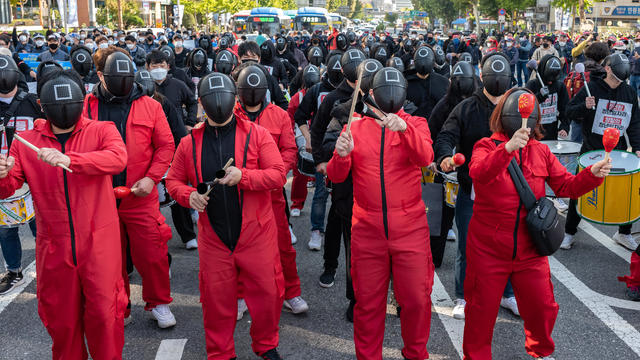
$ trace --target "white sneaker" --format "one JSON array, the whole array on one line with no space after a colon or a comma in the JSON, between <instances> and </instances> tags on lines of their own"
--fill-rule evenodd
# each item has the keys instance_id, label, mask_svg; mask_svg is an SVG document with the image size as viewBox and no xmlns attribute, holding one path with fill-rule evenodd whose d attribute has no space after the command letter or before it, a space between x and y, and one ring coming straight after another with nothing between
<instances>
[{"instance_id":1,"label":"white sneaker","mask_svg":"<svg viewBox=\"0 0 640 360\"><path fill-rule=\"evenodd\" d=\"M548 356L546 357L539 357L535 359L542 360L556 360L552 357Z\"/></svg>"},{"instance_id":2,"label":"white sneaker","mask_svg":"<svg viewBox=\"0 0 640 360\"><path fill-rule=\"evenodd\" d=\"M301 210L296 208L292 209L291 208L290 215L292 217L299 217L301 214Z\"/></svg>"},{"instance_id":3,"label":"white sneaker","mask_svg":"<svg viewBox=\"0 0 640 360\"><path fill-rule=\"evenodd\" d=\"M237 321L240 321L243 317L245 312L248 311L248 308L244 299L239 299L237 309L238 307L237 314Z\"/></svg>"},{"instance_id":4,"label":"white sneaker","mask_svg":"<svg viewBox=\"0 0 640 360\"><path fill-rule=\"evenodd\" d=\"M198 248L197 238L196 240L195 238L190 240L186 243L185 242L185 246L187 250L193 250Z\"/></svg>"},{"instance_id":5,"label":"white sneaker","mask_svg":"<svg viewBox=\"0 0 640 360\"><path fill-rule=\"evenodd\" d=\"M559 212L564 212L568 210L568 204L566 204L566 202L560 198L554 198L553 201L556 208Z\"/></svg>"},{"instance_id":6,"label":"white sneaker","mask_svg":"<svg viewBox=\"0 0 640 360\"><path fill-rule=\"evenodd\" d=\"M308 311L309 307L306 301L299 296L298 296L291 299L287 300L284 301L284 306L294 314L300 314Z\"/></svg>"},{"instance_id":7,"label":"white sneaker","mask_svg":"<svg viewBox=\"0 0 640 360\"><path fill-rule=\"evenodd\" d=\"M315 186L315 181L308 181L307 184L307 188L314 188Z\"/></svg>"},{"instance_id":8,"label":"white sneaker","mask_svg":"<svg viewBox=\"0 0 640 360\"><path fill-rule=\"evenodd\" d=\"M319 230L315 230L311 232L310 242L309 240L308 246L310 250L320 251L322 247L322 242L323 238L321 233Z\"/></svg>"},{"instance_id":9,"label":"white sneaker","mask_svg":"<svg viewBox=\"0 0 640 360\"><path fill-rule=\"evenodd\" d=\"M451 228L448 232L447 236L447 240L450 241L454 241L458 238L457 237L455 233Z\"/></svg>"},{"instance_id":10,"label":"white sneaker","mask_svg":"<svg viewBox=\"0 0 640 360\"><path fill-rule=\"evenodd\" d=\"M516 299L515 297L510 297L508 298L502 297L501 301L500 306L511 311L514 315L519 316L521 316L520 315Z\"/></svg>"},{"instance_id":11,"label":"white sneaker","mask_svg":"<svg viewBox=\"0 0 640 360\"><path fill-rule=\"evenodd\" d=\"M291 242L292 244L296 244L297 242L297 238L294 233L291 225L289 225L289 227L291 238Z\"/></svg>"},{"instance_id":12,"label":"white sneaker","mask_svg":"<svg viewBox=\"0 0 640 360\"><path fill-rule=\"evenodd\" d=\"M614 240L620 245L632 251L634 251L638 248L638 244L636 240L634 239L632 235L628 234L621 234L617 231L613 236L613 240Z\"/></svg>"},{"instance_id":13,"label":"white sneaker","mask_svg":"<svg viewBox=\"0 0 640 360\"><path fill-rule=\"evenodd\" d=\"M572 235L565 233L563 240L560 246L561 249L567 250L571 249L575 242L574 237L574 235Z\"/></svg>"},{"instance_id":14,"label":"white sneaker","mask_svg":"<svg viewBox=\"0 0 640 360\"><path fill-rule=\"evenodd\" d=\"M466 301L463 299L456 299L455 301L455 305L453 310L452 313L453 318L461 320L465 319L465 314L464 309L465 311Z\"/></svg>"},{"instance_id":15,"label":"white sneaker","mask_svg":"<svg viewBox=\"0 0 640 360\"><path fill-rule=\"evenodd\" d=\"M176 325L176 320L169 307L167 304L158 305L153 309L151 311L152 316L154 317L158 324L158 327L163 328L167 328L172 327Z\"/></svg>"}]
</instances>

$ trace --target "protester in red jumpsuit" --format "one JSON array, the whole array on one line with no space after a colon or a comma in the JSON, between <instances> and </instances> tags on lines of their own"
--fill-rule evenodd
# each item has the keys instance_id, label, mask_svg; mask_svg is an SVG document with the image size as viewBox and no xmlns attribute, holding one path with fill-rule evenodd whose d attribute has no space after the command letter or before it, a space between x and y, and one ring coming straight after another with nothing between
<instances>
[{"instance_id":1,"label":"protester in red jumpsuit","mask_svg":"<svg viewBox=\"0 0 640 360\"><path fill-rule=\"evenodd\" d=\"M178 148L166 182L170 194L179 203L199 211L198 225L200 297L202 305L208 359L227 360L236 358L233 336L236 323L236 295L241 282L252 321L250 333L253 341L252 350L265 359L280 360L276 348L278 344L278 326L284 294L284 283L276 239L277 233L271 202L272 190L280 191L285 182L285 168L279 151L270 134L265 128L233 116L236 89L232 80L224 74L212 73L201 79L198 89L201 103L208 117L204 125L196 126L190 135L183 138ZM211 182L231 157L233 163L207 196L198 192L191 184L205 185L204 193L208 189L204 182Z\"/></svg>"},{"instance_id":2,"label":"protester in red jumpsuit","mask_svg":"<svg viewBox=\"0 0 640 360\"><path fill-rule=\"evenodd\" d=\"M630 275L622 277L618 277L619 280L626 283L627 286L626 291L627 296L632 300L636 301L640 301L640 246L631 254L630 269Z\"/></svg>"},{"instance_id":3,"label":"protester in red jumpsuit","mask_svg":"<svg viewBox=\"0 0 640 360\"><path fill-rule=\"evenodd\" d=\"M88 359L85 338L92 359L121 359L124 342L123 316L127 303L121 272L120 236L114 195L111 184L111 176L122 171L126 167L127 156L124 144L113 124L91 121L81 116L85 85L76 73L56 71L56 75L42 86L41 103L49 121L36 121L35 129L20 133L23 138L41 149L37 153L16 140L11 147L10 156L0 155L0 198L8 198L27 181L35 204L37 227L36 256L38 313L53 341L52 360ZM68 172L54 165L63 164L74 172Z\"/></svg>"},{"instance_id":4,"label":"protester in red jumpsuit","mask_svg":"<svg viewBox=\"0 0 640 360\"><path fill-rule=\"evenodd\" d=\"M600 185L612 166L603 160L575 175L570 174L545 145L535 139L542 138L539 111L535 110L528 120L527 128L521 130L522 120L518 110L518 96L531 92L518 87L507 92L493 112L490 123L493 134L490 138L484 138L476 143L470 165L470 175L473 181L475 193L474 211L471 219L467 241L467 268L464 293L466 302L463 352L466 360L487 360L492 358L491 345L495 322L500 305L501 295L508 280L511 280L524 324L526 340L525 346L527 353L535 358L545 359L554 352L554 343L551 336L558 311L558 306L554 299L549 266L547 258L539 255L530 237L525 219L527 212L521 205L521 201L507 168L513 157L520 164L526 179L537 199L545 196L546 181L558 197L576 198ZM496 189L500 189L500 194L496 194Z\"/></svg>"},{"instance_id":5,"label":"protester in red jumpsuit","mask_svg":"<svg viewBox=\"0 0 640 360\"><path fill-rule=\"evenodd\" d=\"M297 157L297 149L290 120L286 111L273 104L264 101L268 85L266 77L257 64L248 64L238 67L237 80L239 101L236 105L234 115L240 120L253 122L267 129L272 136L278 147L285 166L285 173L296 167ZM301 297L300 279L297 272L296 257L296 252L292 245L286 210L287 204L283 188L271 191L273 210L278 233L278 244L285 282L285 306L295 314L302 313L308 311L308 305Z\"/></svg>"},{"instance_id":6,"label":"protester in red jumpsuit","mask_svg":"<svg viewBox=\"0 0 640 360\"><path fill-rule=\"evenodd\" d=\"M405 346L401 353L406 359L421 360L428 358L427 346L431 316L431 303L430 298L434 269L430 252L428 227L424 204L421 197L420 167L433 162L432 142L427 122L424 118L410 116L401 109L406 97L406 80L396 68L384 68L375 75L372 85L372 91L375 102L387 115L380 115L382 121L366 116L352 122L351 131L344 131L337 140L334 154L327 166L327 173L331 181L339 183L345 180L351 171L353 181L354 199L352 225L351 254L353 284L356 301L354 311L354 337L357 358L363 360L381 360L384 335L389 280L392 272L396 299L402 310L400 315L402 334Z\"/></svg>"},{"instance_id":7,"label":"protester in red jumpsuit","mask_svg":"<svg viewBox=\"0 0 640 360\"><path fill-rule=\"evenodd\" d=\"M147 96L138 84L134 84L133 65L128 55L118 48L111 46L106 49L100 49L94 56L94 61L100 82L86 98L84 113L89 119L114 122L127 146L128 160L127 170L113 177L113 185L130 187L132 194L119 201L118 212L121 228L123 254L128 240L130 246L132 261L142 278L142 297L145 303L145 310L152 312L160 327L169 327L175 325L176 321L168 306L171 301L167 242L172 236L171 231L159 209L157 186L170 165L175 147L171 131L160 103ZM130 295L127 268L123 266L123 276L128 295ZM131 308L128 308L125 317L129 316Z\"/></svg>"}]
</instances>

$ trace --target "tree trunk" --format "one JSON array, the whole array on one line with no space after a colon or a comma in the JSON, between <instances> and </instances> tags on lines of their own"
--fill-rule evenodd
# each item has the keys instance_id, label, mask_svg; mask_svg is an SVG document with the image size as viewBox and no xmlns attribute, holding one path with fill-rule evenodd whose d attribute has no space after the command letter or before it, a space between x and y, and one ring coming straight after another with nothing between
<instances>
[{"instance_id":1,"label":"tree trunk","mask_svg":"<svg viewBox=\"0 0 640 360\"><path fill-rule=\"evenodd\" d=\"M585 7L585 4L584 0L579 0L578 5L579 3L579 9L580 25L581 27L584 23L585 24L586 19L584 7Z\"/></svg>"},{"instance_id":2,"label":"tree trunk","mask_svg":"<svg viewBox=\"0 0 640 360\"><path fill-rule=\"evenodd\" d=\"M119 29L124 30L123 18L122 7L122 0L117 0L118 14L118 23Z\"/></svg>"},{"instance_id":3,"label":"tree trunk","mask_svg":"<svg viewBox=\"0 0 640 360\"><path fill-rule=\"evenodd\" d=\"M475 25L476 30L476 34L480 35L480 28L479 9L479 0L473 3L473 11L475 19L476 24Z\"/></svg>"}]
</instances>

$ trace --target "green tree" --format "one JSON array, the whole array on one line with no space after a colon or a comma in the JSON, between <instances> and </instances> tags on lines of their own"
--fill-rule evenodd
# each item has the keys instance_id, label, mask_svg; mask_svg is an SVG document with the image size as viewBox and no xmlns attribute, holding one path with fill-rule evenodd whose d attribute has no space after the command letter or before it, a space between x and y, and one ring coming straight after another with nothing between
<instances>
[{"instance_id":1,"label":"green tree","mask_svg":"<svg viewBox=\"0 0 640 360\"><path fill-rule=\"evenodd\" d=\"M362 19L364 15L363 10L364 6L361 0L355 0L355 3L353 12L350 17L352 19Z\"/></svg>"},{"instance_id":2,"label":"green tree","mask_svg":"<svg viewBox=\"0 0 640 360\"><path fill-rule=\"evenodd\" d=\"M433 25L435 19L441 19L445 21L443 22L449 23L457 18L459 12L454 5L452 0L412 0L413 5L416 10L425 11L428 13L430 21Z\"/></svg>"},{"instance_id":3,"label":"green tree","mask_svg":"<svg viewBox=\"0 0 640 360\"><path fill-rule=\"evenodd\" d=\"M594 2L607 1L605 0L555 0L551 3L554 7L561 8L566 11L570 11L573 13L577 12L580 19L580 24L585 24L586 17L585 14L585 9L589 7L593 6Z\"/></svg>"},{"instance_id":4,"label":"green tree","mask_svg":"<svg viewBox=\"0 0 640 360\"><path fill-rule=\"evenodd\" d=\"M338 7L348 5L346 1L342 0L327 0L327 6L326 6L329 12L337 12Z\"/></svg>"},{"instance_id":5,"label":"green tree","mask_svg":"<svg viewBox=\"0 0 640 360\"><path fill-rule=\"evenodd\" d=\"M117 0L106 0L106 6L99 8L96 14L96 20L98 24L106 26L113 29L118 28L118 11ZM140 12L135 2L122 1L123 23L126 28L144 26L144 22L140 16Z\"/></svg>"},{"instance_id":6,"label":"green tree","mask_svg":"<svg viewBox=\"0 0 640 360\"><path fill-rule=\"evenodd\" d=\"M394 25L398 18L398 15L399 14L391 12L393 13L387 13L385 16L385 20L393 25Z\"/></svg>"}]
</instances>

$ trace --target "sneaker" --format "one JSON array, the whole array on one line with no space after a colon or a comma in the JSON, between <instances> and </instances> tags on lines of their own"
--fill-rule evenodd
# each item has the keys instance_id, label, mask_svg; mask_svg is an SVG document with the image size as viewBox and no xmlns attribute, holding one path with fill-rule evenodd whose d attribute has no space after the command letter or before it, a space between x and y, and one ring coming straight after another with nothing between
<instances>
[{"instance_id":1,"label":"sneaker","mask_svg":"<svg viewBox=\"0 0 640 360\"><path fill-rule=\"evenodd\" d=\"M299 296L298 296L291 299L287 300L284 301L284 306L290 311L294 314L299 314L304 313L308 311L309 307L306 301Z\"/></svg>"},{"instance_id":2,"label":"sneaker","mask_svg":"<svg viewBox=\"0 0 640 360\"><path fill-rule=\"evenodd\" d=\"M353 323L354 312L355 300L350 300L350 302L348 308L346 312L346 317L349 322Z\"/></svg>"},{"instance_id":3,"label":"sneaker","mask_svg":"<svg viewBox=\"0 0 640 360\"><path fill-rule=\"evenodd\" d=\"M296 208L292 208L294 209L291 209L290 214L291 217L299 217L301 214L301 210Z\"/></svg>"},{"instance_id":4,"label":"sneaker","mask_svg":"<svg viewBox=\"0 0 640 360\"><path fill-rule=\"evenodd\" d=\"M197 238L196 240L195 238L190 240L186 243L185 244L185 248L188 250L194 250L198 248Z\"/></svg>"},{"instance_id":5,"label":"sneaker","mask_svg":"<svg viewBox=\"0 0 640 360\"><path fill-rule=\"evenodd\" d=\"M638 248L638 244L636 240L634 239L632 235L628 234L621 234L617 231L613 236L613 240L614 240L620 245L632 251L636 250Z\"/></svg>"},{"instance_id":6,"label":"sneaker","mask_svg":"<svg viewBox=\"0 0 640 360\"><path fill-rule=\"evenodd\" d=\"M448 232L447 236L447 240L450 241L454 241L458 238L457 237L455 233L451 228Z\"/></svg>"},{"instance_id":7,"label":"sneaker","mask_svg":"<svg viewBox=\"0 0 640 360\"><path fill-rule=\"evenodd\" d=\"M510 297L508 298L502 297L500 304L500 306L511 311L514 315L519 316L521 316L520 315L516 299L515 297Z\"/></svg>"},{"instance_id":8,"label":"sneaker","mask_svg":"<svg viewBox=\"0 0 640 360\"><path fill-rule=\"evenodd\" d=\"M315 186L315 181L308 181L307 184L307 188L314 188Z\"/></svg>"},{"instance_id":9,"label":"sneaker","mask_svg":"<svg viewBox=\"0 0 640 360\"><path fill-rule=\"evenodd\" d=\"M559 212L566 212L568 209L568 205L563 199L559 198L554 198L553 201L556 208Z\"/></svg>"},{"instance_id":10,"label":"sneaker","mask_svg":"<svg viewBox=\"0 0 640 360\"><path fill-rule=\"evenodd\" d=\"M461 320L465 319L465 314L464 309L465 311L466 301L463 299L456 299L455 301L455 305L453 309L452 314L453 318Z\"/></svg>"},{"instance_id":11,"label":"sneaker","mask_svg":"<svg viewBox=\"0 0 640 360\"><path fill-rule=\"evenodd\" d=\"M322 247L322 242L323 238L322 234L319 230L315 230L311 232L310 242L309 240L308 246L310 250L320 251Z\"/></svg>"},{"instance_id":12,"label":"sneaker","mask_svg":"<svg viewBox=\"0 0 640 360\"><path fill-rule=\"evenodd\" d=\"M282 358L277 351L276 347L260 355L261 358L267 360L283 360Z\"/></svg>"},{"instance_id":13,"label":"sneaker","mask_svg":"<svg viewBox=\"0 0 640 360\"><path fill-rule=\"evenodd\" d=\"M563 240L560 246L561 249L567 250L571 249L575 242L574 237L574 235L569 234L565 233Z\"/></svg>"},{"instance_id":14,"label":"sneaker","mask_svg":"<svg viewBox=\"0 0 640 360\"><path fill-rule=\"evenodd\" d=\"M248 311L248 308L244 299L239 299L238 302L237 309L238 307L237 314L237 321L240 321L243 317L245 312Z\"/></svg>"},{"instance_id":15,"label":"sneaker","mask_svg":"<svg viewBox=\"0 0 640 360\"><path fill-rule=\"evenodd\" d=\"M0 280L0 295L6 294L12 291L16 287L24 282L24 278L22 272L7 271Z\"/></svg>"},{"instance_id":16,"label":"sneaker","mask_svg":"<svg viewBox=\"0 0 640 360\"><path fill-rule=\"evenodd\" d=\"M631 286L626 289L626 295L633 301L640 301L640 286Z\"/></svg>"},{"instance_id":17,"label":"sneaker","mask_svg":"<svg viewBox=\"0 0 640 360\"><path fill-rule=\"evenodd\" d=\"M152 316L154 317L158 324L158 327L162 329L172 327L176 325L176 320L169 307L167 304L158 305L153 309L151 311Z\"/></svg>"},{"instance_id":18,"label":"sneaker","mask_svg":"<svg viewBox=\"0 0 640 360\"><path fill-rule=\"evenodd\" d=\"M334 269L325 269L319 280L319 285L324 288L329 288L333 286L334 284L336 270Z\"/></svg>"},{"instance_id":19,"label":"sneaker","mask_svg":"<svg viewBox=\"0 0 640 360\"><path fill-rule=\"evenodd\" d=\"M297 238L294 233L291 225L289 225L289 227L291 238L291 242L292 244L296 244L297 242Z\"/></svg>"},{"instance_id":20,"label":"sneaker","mask_svg":"<svg viewBox=\"0 0 640 360\"><path fill-rule=\"evenodd\" d=\"M542 360L556 360L552 357L548 356L546 357L539 357L535 359Z\"/></svg>"}]
</instances>

